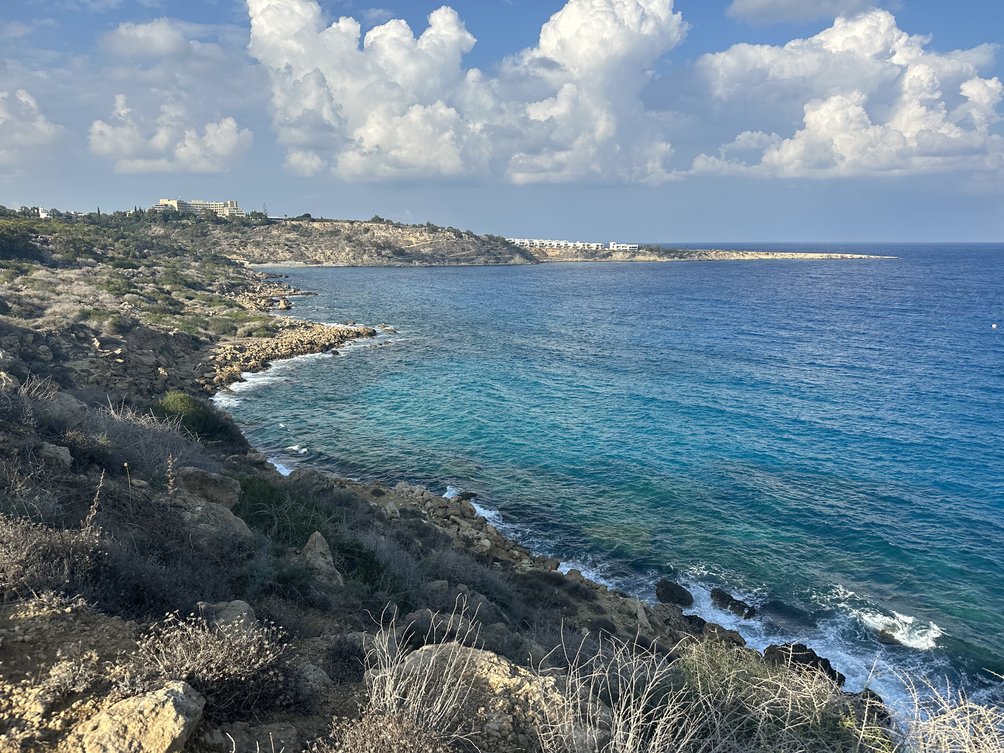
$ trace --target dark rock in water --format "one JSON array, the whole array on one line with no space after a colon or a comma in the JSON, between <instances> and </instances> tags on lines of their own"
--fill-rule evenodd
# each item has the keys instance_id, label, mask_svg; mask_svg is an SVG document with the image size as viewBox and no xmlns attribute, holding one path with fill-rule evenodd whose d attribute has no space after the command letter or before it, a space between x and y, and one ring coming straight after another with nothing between
<instances>
[{"instance_id":1,"label":"dark rock in water","mask_svg":"<svg viewBox=\"0 0 1004 753\"><path fill-rule=\"evenodd\" d=\"M475 499L479 496L473 492L465 491L460 493L454 498L458 503L463 502L470 501Z\"/></svg>"},{"instance_id":2,"label":"dark rock in water","mask_svg":"<svg viewBox=\"0 0 1004 753\"><path fill-rule=\"evenodd\" d=\"M703 627L702 633L704 637L713 639L731 645L741 648L746 647L746 640L736 631L726 629L718 625L711 623L706 623Z\"/></svg>"},{"instance_id":3,"label":"dark rock in water","mask_svg":"<svg viewBox=\"0 0 1004 753\"><path fill-rule=\"evenodd\" d=\"M665 603L677 604L686 607L692 606L694 602L693 595L685 588L676 582L663 578L656 585L656 597L660 602Z\"/></svg>"},{"instance_id":4,"label":"dark rock in water","mask_svg":"<svg viewBox=\"0 0 1004 753\"><path fill-rule=\"evenodd\" d=\"M886 645L900 645L900 641L896 638L894 634L887 630L882 630L877 633L877 639L882 643Z\"/></svg>"},{"instance_id":5,"label":"dark rock in water","mask_svg":"<svg viewBox=\"0 0 1004 753\"><path fill-rule=\"evenodd\" d=\"M801 667L810 668L822 672L839 686L843 685L846 679L844 675L835 670L828 659L819 656L815 651L804 644L797 643L795 644L771 645L764 652L764 658L767 663L786 665L790 667Z\"/></svg>"},{"instance_id":6,"label":"dark rock in water","mask_svg":"<svg viewBox=\"0 0 1004 753\"><path fill-rule=\"evenodd\" d=\"M774 599L766 602L759 609L760 614L767 617L777 624L787 627L798 628L814 626L815 622L811 613L781 600Z\"/></svg>"},{"instance_id":7,"label":"dark rock in water","mask_svg":"<svg viewBox=\"0 0 1004 753\"><path fill-rule=\"evenodd\" d=\"M756 615L756 609L747 603L736 598L722 589L717 587L712 589L711 594L712 601L715 605L724 610L729 611L745 619L749 619Z\"/></svg>"}]
</instances>

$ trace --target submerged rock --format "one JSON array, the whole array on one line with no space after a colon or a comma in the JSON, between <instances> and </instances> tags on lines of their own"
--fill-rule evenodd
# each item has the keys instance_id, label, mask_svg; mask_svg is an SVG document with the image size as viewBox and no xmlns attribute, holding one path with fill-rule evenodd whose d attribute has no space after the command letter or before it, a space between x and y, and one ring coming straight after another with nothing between
<instances>
[{"instance_id":1,"label":"submerged rock","mask_svg":"<svg viewBox=\"0 0 1004 753\"><path fill-rule=\"evenodd\" d=\"M693 595L684 587L674 581L663 578L656 585L656 597L660 602L670 604L676 604L684 607L688 607L692 606L694 602Z\"/></svg>"}]
</instances>

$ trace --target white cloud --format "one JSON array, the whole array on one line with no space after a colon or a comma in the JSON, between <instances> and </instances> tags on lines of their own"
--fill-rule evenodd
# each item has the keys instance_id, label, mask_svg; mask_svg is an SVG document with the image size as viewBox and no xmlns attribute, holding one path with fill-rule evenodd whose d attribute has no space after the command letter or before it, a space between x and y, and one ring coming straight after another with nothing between
<instances>
[{"instance_id":1,"label":"white cloud","mask_svg":"<svg viewBox=\"0 0 1004 753\"><path fill-rule=\"evenodd\" d=\"M28 152L48 145L55 141L61 129L52 123L42 114L35 99L23 88L14 92L0 91L0 166L13 167L24 161Z\"/></svg>"},{"instance_id":2,"label":"white cloud","mask_svg":"<svg viewBox=\"0 0 1004 753\"><path fill-rule=\"evenodd\" d=\"M694 161L695 172L817 177L928 173L954 170L991 171L1004 169L1004 139L992 129L1001 118L997 108L1004 94L1004 87L997 78L981 78L979 70L993 62L993 49L988 46L943 54L926 49L929 39L902 32L888 11L874 10L849 19L838 18L832 27L809 39L795 40L782 47L738 45L724 52L704 56L699 65L709 89L722 107L739 107L747 119L777 120L797 117L801 125L787 139L775 132L747 130L715 155L702 154Z\"/></svg>"},{"instance_id":3,"label":"white cloud","mask_svg":"<svg viewBox=\"0 0 1004 753\"><path fill-rule=\"evenodd\" d=\"M268 69L272 79L273 122L280 141L288 148L287 166L296 173L313 174L326 167L351 180L502 175L515 182L597 179L656 181L668 179L670 146L661 136L660 119L645 112L638 96L650 78L650 66L681 41L687 28L669 0L571 0L542 27L538 44L505 61L495 78L461 64L476 42L454 10L445 6L430 14L428 28L417 37L403 20L391 20L362 35L359 22L345 17L326 27L316 0L247 0L251 21L251 53Z\"/></svg>"},{"instance_id":4,"label":"white cloud","mask_svg":"<svg viewBox=\"0 0 1004 753\"><path fill-rule=\"evenodd\" d=\"M872 0L734 0L727 10L728 14L748 20L759 22L807 21L826 17L833 18L839 15L849 15L882 3Z\"/></svg>"},{"instance_id":5,"label":"white cloud","mask_svg":"<svg viewBox=\"0 0 1004 753\"><path fill-rule=\"evenodd\" d=\"M102 46L111 53L120 57L153 58L176 57L184 54L189 48L189 42L182 26L179 22L166 18L160 18L148 23L122 23L102 38Z\"/></svg>"},{"instance_id":6,"label":"white cloud","mask_svg":"<svg viewBox=\"0 0 1004 753\"><path fill-rule=\"evenodd\" d=\"M89 144L92 153L114 159L116 172L125 173L176 172L210 173L226 171L252 144L252 134L248 129L241 130L233 117L226 117L216 122L208 122L200 129L189 124L184 108L174 105L162 105L158 114L150 123L136 116L129 106L125 95L117 95L110 121L97 120L90 125Z\"/></svg>"}]
</instances>

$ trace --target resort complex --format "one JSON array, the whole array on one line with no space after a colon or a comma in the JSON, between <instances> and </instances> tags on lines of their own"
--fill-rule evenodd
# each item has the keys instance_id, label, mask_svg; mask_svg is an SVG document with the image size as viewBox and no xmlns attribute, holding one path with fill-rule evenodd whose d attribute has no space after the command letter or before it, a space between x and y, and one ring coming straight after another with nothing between
<instances>
[{"instance_id":1,"label":"resort complex","mask_svg":"<svg viewBox=\"0 0 1004 753\"><path fill-rule=\"evenodd\" d=\"M190 214L215 214L223 218L244 217L245 213L235 200L219 201L214 201L171 199L161 199L158 204L152 205L151 210L158 211L166 211L170 210Z\"/></svg>"},{"instance_id":2,"label":"resort complex","mask_svg":"<svg viewBox=\"0 0 1004 753\"><path fill-rule=\"evenodd\" d=\"M640 247L638 244L629 244L614 242L608 244L591 242L545 239L513 238L507 238L509 242L519 247L529 249L563 249L597 251L607 250L612 251L638 251Z\"/></svg>"}]
</instances>

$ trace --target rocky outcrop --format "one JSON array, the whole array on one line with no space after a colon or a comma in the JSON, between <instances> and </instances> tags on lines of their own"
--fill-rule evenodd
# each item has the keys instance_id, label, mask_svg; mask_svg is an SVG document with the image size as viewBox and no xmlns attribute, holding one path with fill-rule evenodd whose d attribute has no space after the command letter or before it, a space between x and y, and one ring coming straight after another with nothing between
<instances>
[{"instance_id":1,"label":"rocky outcrop","mask_svg":"<svg viewBox=\"0 0 1004 753\"><path fill-rule=\"evenodd\" d=\"M801 643L793 644L771 645L764 652L764 659L769 663L785 665L791 667L797 667L806 668L821 672L831 679L837 686L842 686L846 679L844 675L835 670L829 660L820 656L812 649Z\"/></svg>"},{"instance_id":2,"label":"rocky outcrop","mask_svg":"<svg viewBox=\"0 0 1004 753\"><path fill-rule=\"evenodd\" d=\"M83 753L178 753L184 749L189 737L200 721L205 703L204 699L184 682L170 682L159 690L123 700L102 711L78 727L71 739L72 744Z\"/></svg>"},{"instance_id":3,"label":"rocky outcrop","mask_svg":"<svg viewBox=\"0 0 1004 753\"><path fill-rule=\"evenodd\" d=\"M87 415L87 405L81 401L64 392L57 392L50 397L33 401L33 410L37 421L41 427L62 430L77 428L82 424Z\"/></svg>"},{"instance_id":4,"label":"rocky outcrop","mask_svg":"<svg viewBox=\"0 0 1004 753\"><path fill-rule=\"evenodd\" d=\"M255 536L246 523L227 508L181 490L176 490L174 494L163 495L160 499L167 506L179 513L186 526L186 532L195 546L200 549L213 549L224 543L231 545L249 544Z\"/></svg>"},{"instance_id":5,"label":"rocky outcrop","mask_svg":"<svg viewBox=\"0 0 1004 753\"><path fill-rule=\"evenodd\" d=\"M195 467L184 467L177 470L176 475L181 488L193 495L231 510L237 505L241 490L240 483L234 479Z\"/></svg>"},{"instance_id":6,"label":"rocky outcrop","mask_svg":"<svg viewBox=\"0 0 1004 753\"><path fill-rule=\"evenodd\" d=\"M748 603L737 598L720 588L716 587L711 590L711 598L713 603L721 609L731 612L744 619L750 619L757 614L756 609Z\"/></svg>"},{"instance_id":7,"label":"rocky outcrop","mask_svg":"<svg viewBox=\"0 0 1004 753\"><path fill-rule=\"evenodd\" d=\"M311 323L287 319L278 319L280 330L271 338L245 338L227 341L218 347L213 356L213 368L202 375L204 383L221 387L240 380L242 372L263 370L273 361L307 354L328 352L354 338L375 336L376 330L367 327L337 326Z\"/></svg>"},{"instance_id":8,"label":"rocky outcrop","mask_svg":"<svg viewBox=\"0 0 1004 753\"><path fill-rule=\"evenodd\" d=\"M672 580L663 578L656 585L656 597L661 603L670 604L675 604L684 607L689 607L693 605L694 601L693 596L686 588Z\"/></svg>"},{"instance_id":9,"label":"rocky outcrop","mask_svg":"<svg viewBox=\"0 0 1004 753\"><path fill-rule=\"evenodd\" d=\"M69 470L72 464L72 457L70 451L67 447L55 445L44 441L39 447L38 455L44 461L50 464L55 465L65 470Z\"/></svg>"},{"instance_id":10,"label":"rocky outcrop","mask_svg":"<svg viewBox=\"0 0 1004 753\"><path fill-rule=\"evenodd\" d=\"M544 677L517 666L493 653L452 643L426 646L408 656L403 667L403 676L440 678L461 688L471 688L469 693L459 692L454 711L461 724L469 726L472 739L480 749L497 753L522 753L535 748L537 729L547 721L546 710L564 703L554 678Z\"/></svg>"},{"instance_id":11,"label":"rocky outcrop","mask_svg":"<svg viewBox=\"0 0 1004 753\"><path fill-rule=\"evenodd\" d=\"M320 532L315 531L309 538L300 554L307 569L314 577L319 586L324 589L340 588L344 586L344 578L336 568L331 550L326 540Z\"/></svg>"}]
</instances>

